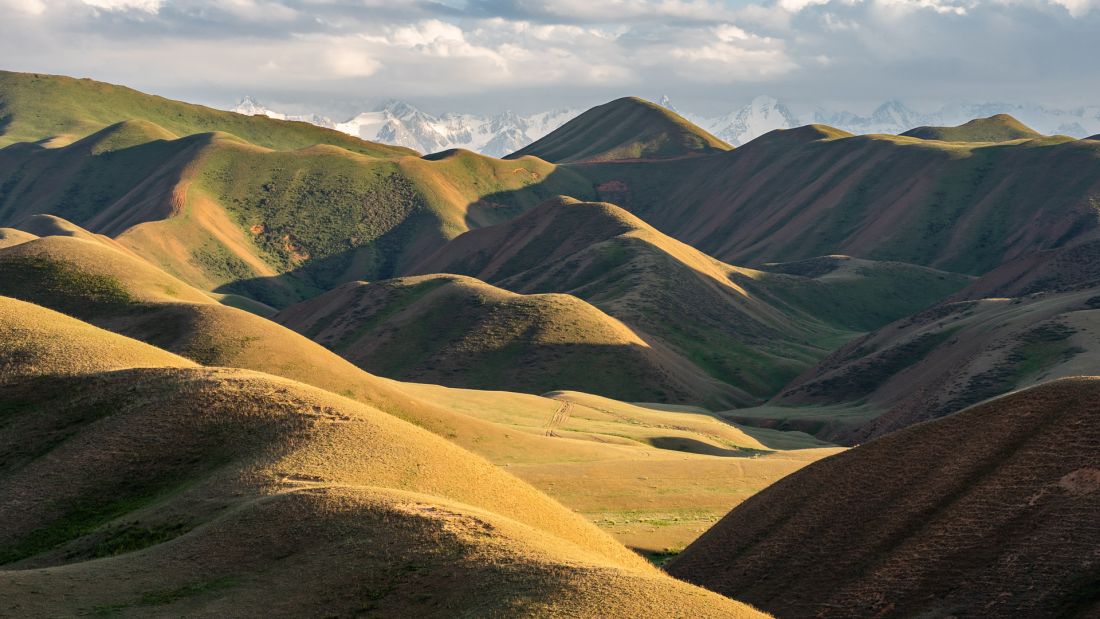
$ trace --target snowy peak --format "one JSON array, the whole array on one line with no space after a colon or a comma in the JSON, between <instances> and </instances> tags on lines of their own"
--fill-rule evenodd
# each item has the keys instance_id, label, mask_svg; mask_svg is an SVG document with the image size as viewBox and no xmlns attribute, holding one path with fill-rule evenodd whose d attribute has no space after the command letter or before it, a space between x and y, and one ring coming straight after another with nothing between
<instances>
[{"instance_id":1,"label":"snowy peak","mask_svg":"<svg viewBox=\"0 0 1100 619\"><path fill-rule=\"evenodd\" d=\"M788 106L774 97L759 96L725 114L710 117L695 115L674 106L668 95L660 96L660 105L684 116L717 137L737 147L775 129L787 129L814 123L826 124L855 134L899 134L920 126L952 126L997 114L1010 114L1043 133L1082 137L1100 132L1100 107L1094 106L1062 110L1033 106L993 103L970 104L952 103L930 113L920 113L898 100L885 101L866 116L846 111L819 109L802 117L794 114ZM250 96L245 96L231 110L250 115L265 115L276 119L304 121L339 130L363 139L408 147L423 153L462 148L497 157L515 152L553 131L581 113L574 109L560 109L525 115L509 111L488 115L448 112L438 116L424 111L407 101L393 100L339 123L318 115L294 115L274 111Z\"/></svg>"},{"instance_id":2,"label":"snowy peak","mask_svg":"<svg viewBox=\"0 0 1100 619\"><path fill-rule=\"evenodd\" d=\"M785 104L770 96L758 96L748 104L724 116L706 119L698 119L697 123L719 138L735 146L741 145L775 129L789 129L806 123L801 123Z\"/></svg>"},{"instance_id":3,"label":"snowy peak","mask_svg":"<svg viewBox=\"0 0 1100 619\"><path fill-rule=\"evenodd\" d=\"M269 109L250 96L246 95L229 111L251 116L260 115L279 120L284 120L306 122L328 128L335 128L335 123L329 118L315 114L310 114L298 115L279 113Z\"/></svg>"},{"instance_id":4,"label":"snowy peak","mask_svg":"<svg viewBox=\"0 0 1100 619\"><path fill-rule=\"evenodd\" d=\"M431 153L454 148L462 148L497 157L511 153L534 141L560 126L578 114L578 110L561 110L524 116L508 111L498 114L485 116L450 112L437 116L424 111L405 101L391 100L369 112L360 114L349 120L335 125L337 129L363 139L408 147L423 153Z\"/></svg>"}]
</instances>

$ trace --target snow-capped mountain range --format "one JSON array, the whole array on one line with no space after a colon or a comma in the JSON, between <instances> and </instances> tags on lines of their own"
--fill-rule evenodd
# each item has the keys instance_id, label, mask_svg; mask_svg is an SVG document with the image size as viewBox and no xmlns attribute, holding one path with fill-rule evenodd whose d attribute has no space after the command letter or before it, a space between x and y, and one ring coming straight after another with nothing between
<instances>
[{"instance_id":1,"label":"snow-capped mountain range","mask_svg":"<svg viewBox=\"0 0 1100 619\"><path fill-rule=\"evenodd\" d=\"M523 116L508 112L486 116L472 114L446 113L440 116L431 115L404 101L390 101L372 111L360 113L345 122L336 122L326 117L315 115L290 115L271 110L246 96L232 111L252 115L260 114L278 119L303 121L334 129L371 141L408 147L423 153L431 153L454 148L463 148L496 157L507 155L544 136L579 114L581 110L563 109Z\"/></svg>"},{"instance_id":2,"label":"snow-capped mountain range","mask_svg":"<svg viewBox=\"0 0 1100 619\"><path fill-rule=\"evenodd\" d=\"M931 113L920 113L895 100L884 103L867 116L844 111L819 110L799 116L780 100L766 96L760 96L724 115L710 117L679 110L666 95L659 102L728 143L739 146L770 131L813 123L825 124L857 134L874 133L897 134L921 125L957 125L972 119L1002 113L1010 114L1042 133L1084 137L1100 133L1100 105L1063 110L1039 106L992 103L974 104L954 103ZM498 157L511 153L542 137L578 115L583 110L561 109L522 116L511 112L488 115L449 112L438 116L427 113L405 101L392 101L340 123L316 114L297 115L281 113L268 108L247 96L231 110L243 114L260 114L279 119L303 121L338 130L367 140L409 147L422 153L430 153L453 148L463 148Z\"/></svg>"}]
</instances>

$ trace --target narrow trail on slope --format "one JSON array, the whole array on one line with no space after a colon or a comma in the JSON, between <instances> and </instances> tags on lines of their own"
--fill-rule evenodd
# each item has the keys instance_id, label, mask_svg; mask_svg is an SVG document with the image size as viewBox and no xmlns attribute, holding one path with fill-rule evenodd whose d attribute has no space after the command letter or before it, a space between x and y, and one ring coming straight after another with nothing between
<instances>
[{"instance_id":1,"label":"narrow trail on slope","mask_svg":"<svg viewBox=\"0 0 1100 619\"><path fill-rule=\"evenodd\" d=\"M572 411L573 403L566 401L562 401L560 405L548 422L544 426L546 430L545 435L549 437L556 437L554 430L568 419Z\"/></svg>"}]
</instances>

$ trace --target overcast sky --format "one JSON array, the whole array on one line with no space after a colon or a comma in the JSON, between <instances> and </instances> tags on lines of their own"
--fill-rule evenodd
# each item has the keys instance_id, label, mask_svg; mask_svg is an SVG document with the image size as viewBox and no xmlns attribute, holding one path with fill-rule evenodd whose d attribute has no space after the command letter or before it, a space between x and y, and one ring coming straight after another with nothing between
<instances>
[{"instance_id":1,"label":"overcast sky","mask_svg":"<svg viewBox=\"0 0 1100 619\"><path fill-rule=\"evenodd\" d=\"M1100 0L554 0L409 0L0 0L0 69L67 74L126 84L148 92L225 107L247 93L266 103L340 115L387 98L406 98L432 111L534 111L551 107L586 106L630 93L653 99L667 93L678 107L700 113L720 113L759 94L769 93L804 109L818 105L864 112L885 99L898 98L924 109L949 101L1038 103L1062 106L1100 105Z\"/></svg>"}]
</instances>

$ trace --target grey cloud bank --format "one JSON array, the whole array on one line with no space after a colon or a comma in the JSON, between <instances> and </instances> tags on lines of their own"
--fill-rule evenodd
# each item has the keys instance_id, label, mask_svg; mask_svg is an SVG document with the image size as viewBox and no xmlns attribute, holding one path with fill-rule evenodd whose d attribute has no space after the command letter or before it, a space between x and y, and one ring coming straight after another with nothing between
<instances>
[{"instance_id":1,"label":"grey cloud bank","mask_svg":"<svg viewBox=\"0 0 1100 619\"><path fill-rule=\"evenodd\" d=\"M245 93L290 107L342 118L389 98L410 99L433 111L536 111L564 107L585 107L626 93L654 97L667 92L679 104L705 114L719 114L765 91L802 110L847 108L866 112L885 99L898 98L931 108L958 100L1085 106L1100 103L1100 7L1097 0L782 0L762 3L685 0L567 0L551 3L522 0L411 1L239 0L0 0L0 55L5 69L66 74L122 83L151 92L225 107Z\"/></svg>"}]
</instances>

